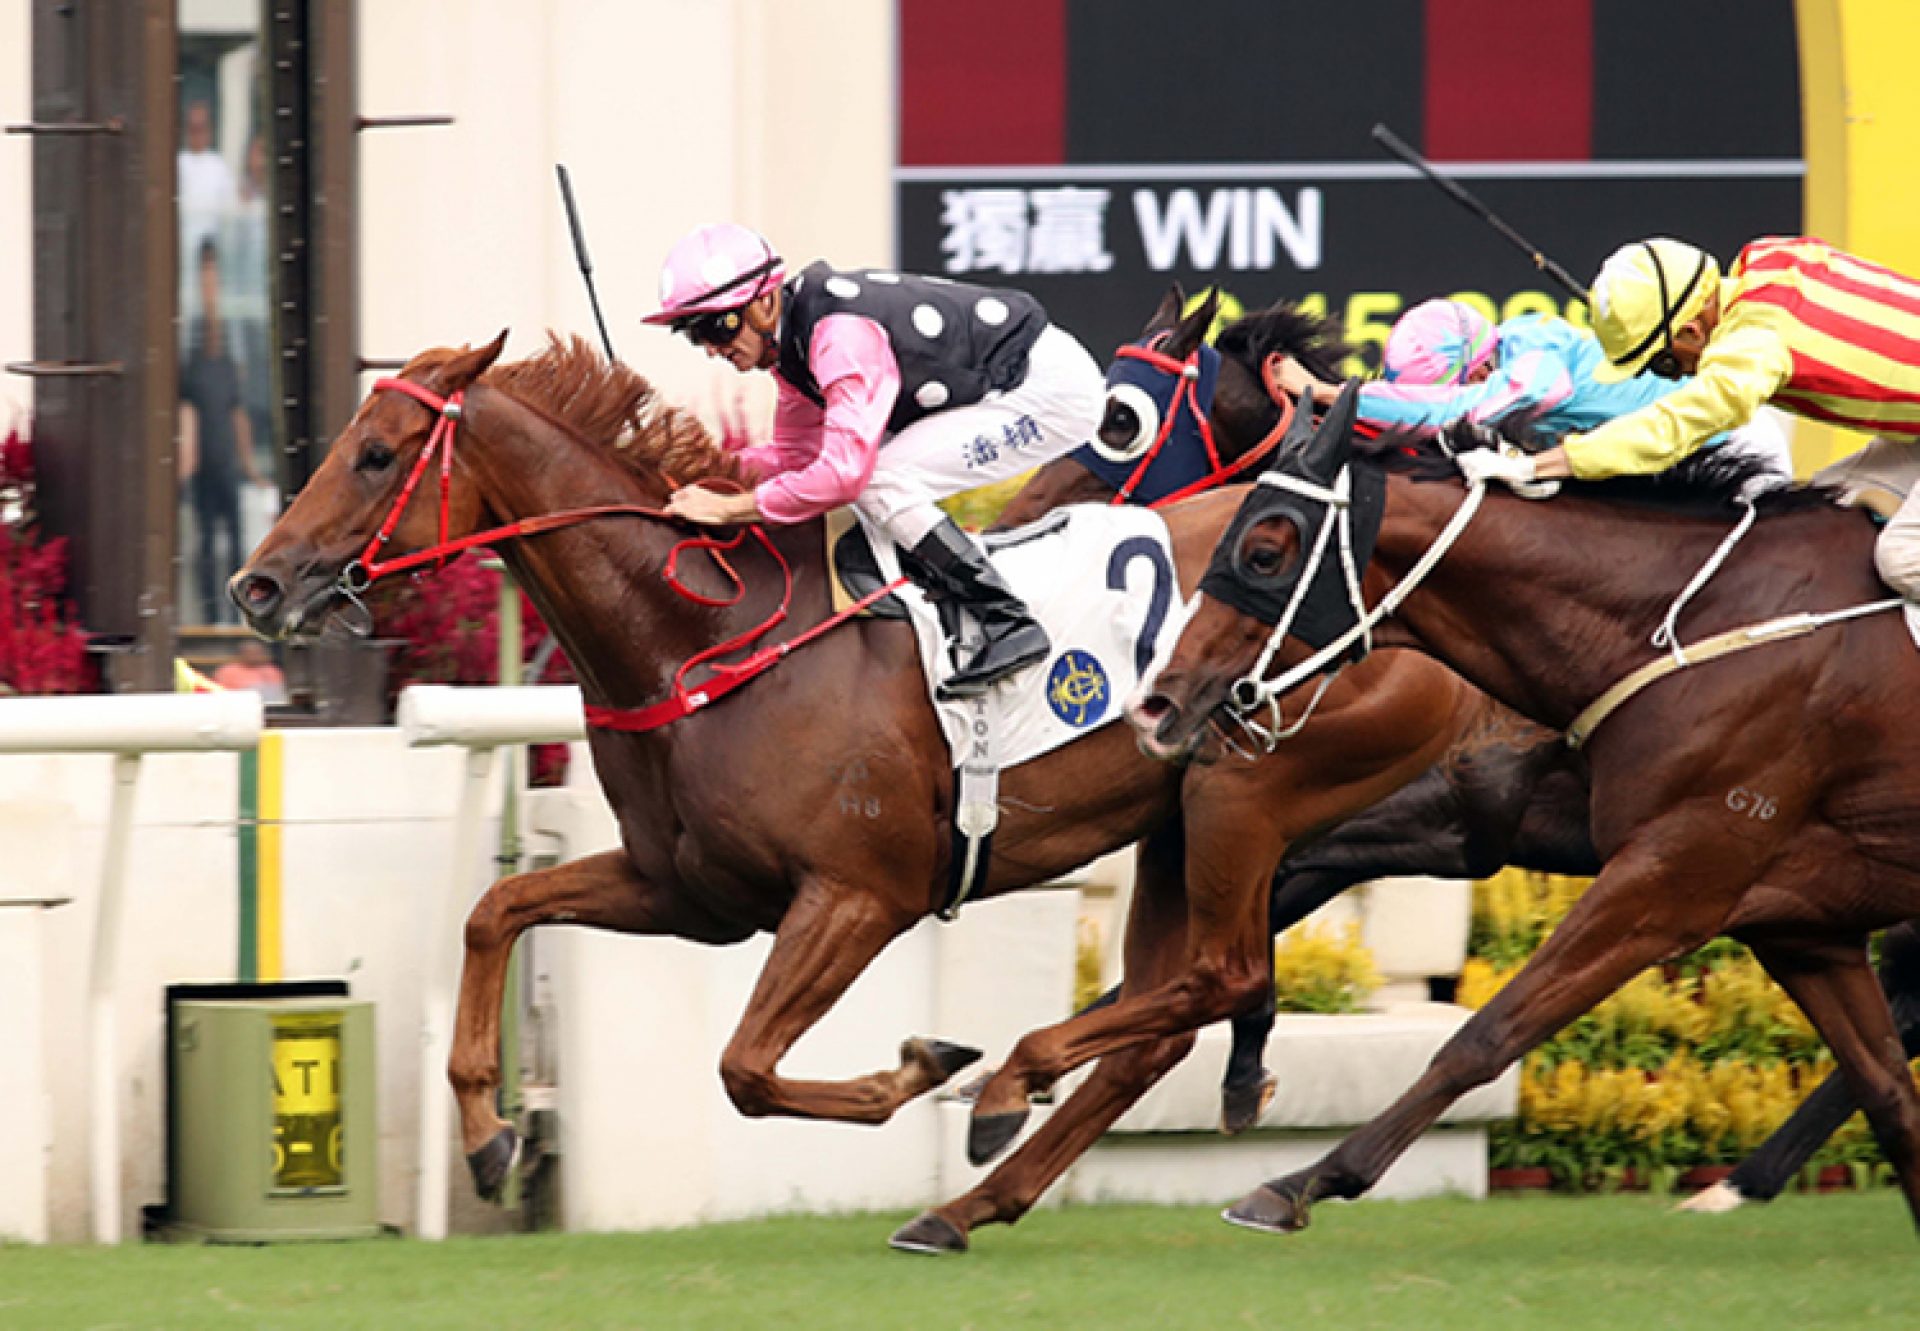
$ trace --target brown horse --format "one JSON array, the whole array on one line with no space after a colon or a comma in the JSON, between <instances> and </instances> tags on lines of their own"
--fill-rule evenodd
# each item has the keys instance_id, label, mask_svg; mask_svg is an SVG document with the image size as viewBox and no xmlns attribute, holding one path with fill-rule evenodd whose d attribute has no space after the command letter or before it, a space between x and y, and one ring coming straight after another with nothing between
<instances>
[{"instance_id":1,"label":"brown horse","mask_svg":"<svg viewBox=\"0 0 1920 1331\"><path fill-rule=\"evenodd\" d=\"M1289 851L1272 881L1268 923L1276 935L1354 885L1384 877L1481 878L1509 865L1591 878L1602 867L1590 836L1587 762L1559 733L1535 724L1474 689L1461 694L1454 742L1436 766L1377 804ZM1293 355L1326 379L1349 352L1333 322L1308 317L1284 301L1223 328L1215 344L1222 358L1210 379L1213 397L1176 406L1179 382L1197 357L1216 310L1209 300L1183 315L1185 300L1175 285L1143 330L1135 348L1156 348L1158 356L1116 360L1109 372L1110 393L1100 441L1042 468L1008 509L1015 522L1037 517L1049 495L1096 502L1113 498L1108 486L1130 486L1134 502L1148 501L1201 475L1254 457L1284 421L1267 366L1275 356ZM1715 1210L1776 1196L1857 1107L1837 1071L1725 1180L1689 1206ZM1222 1126L1229 1134L1254 1125L1277 1083L1262 1063L1274 1013L1264 1004L1232 1019L1232 1046L1222 1085ZM1909 1055L1920 1053L1920 927L1908 922L1879 939L1880 974ZM1207 412L1208 441L1191 420L1195 405Z\"/></svg>"},{"instance_id":2,"label":"brown horse","mask_svg":"<svg viewBox=\"0 0 1920 1331\"><path fill-rule=\"evenodd\" d=\"M1457 1096L1487 1080L1647 966L1684 953L1724 932L1747 943L1825 1037L1920 1219L1920 1102L1865 947L1869 932L1920 915L1920 761L1901 740L1920 665L1897 613L1791 621L1756 647L1655 680L1597 722L1590 739L1594 843L1605 865L1591 889L1521 972L1444 1047L1408 1093L1313 1167L1263 1185L1227 1213L1234 1222L1274 1231L1303 1227L1314 1200L1360 1196ZM1374 628L1374 646L1410 646L1443 661L1535 721L1561 731L1650 657L1644 638L1685 600L1686 638L1696 640L1797 613L1822 615L1886 598L1871 569L1872 524L1806 490L1762 497L1758 530L1689 601L1682 590L1728 535L1745 472L1739 463L1707 464L1693 488L1626 483L1575 486L1546 504L1490 492L1477 516L1465 506L1450 461L1431 450L1353 444L1347 430L1328 430L1278 463L1278 484L1252 487L1204 582L1209 593L1151 692L1129 704L1129 718L1155 752L1183 752L1222 703L1252 704L1271 639L1289 628L1286 600L1332 507L1328 489L1345 485L1357 510L1371 494L1385 509L1366 579L1371 598L1393 584L1399 614ZM1457 537L1437 563L1421 563L1452 523ZM1290 639L1278 660L1298 661L1302 644Z\"/></svg>"},{"instance_id":3,"label":"brown horse","mask_svg":"<svg viewBox=\"0 0 1920 1331\"><path fill-rule=\"evenodd\" d=\"M509 948L524 929L552 921L725 944L770 929L776 944L720 1065L725 1089L739 1111L877 1124L974 1056L939 1042L908 1040L898 1067L839 1082L783 1078L777 1064L889 940L937 907L944 892L953 800L949 761L904 625L860 619L815 639L726 699L646 733L594 728L590 740L597 773L622 829L622 849L495 883L471 912L450 1072L470 1165L483 1194L499 1189L517 1140L496 1113L498 1011ZM365 581L369 551L388 559L518 522L523 540L491 537L570 655L590 706L631 709L667 696L682 663L768 619L792 569L792 609L761 644L792 643L831 615L820 522L770 530L727 556L745 592L726 605L730 584L708 563L682 560L674 576L708 603L691 603L666 576L687 533L657 516L668 487L694 477L737 478L737 469L691 418L659 403L642 378L575 343L494 369L499 341L474 350L423 352L403 372L410 391L377 391L362 404L313 478L230 586L252 626L269 636L314 630ZM1149 840L1130 925L1126 997L1096 1019L1114 1050L1149 1036L1176 1037L1258 999L1265 981L1264 885L1289 839L1364 807L1431 764L1445 744L1455 682L1431 664L1407 654L1363 663L1323 700L1311 741L1269 761L1179 771L1141 756L1125 726L1113 725L1005 774L988 896L1046 881L1143 836ZM1022 1150L972 1192L903 1230L902 1246L959 1249L975 1224L1014 1220L1188 1045L1167 1037L1102 1064ZM1207 495L1168 513L1182 594L1187 596L1237 499ZM1065 1069L1048 1056L998 1080L1013 1095L987 1100L985 1153L1009 1139L1026 1113L1026 1096ZM460 401L443 501L412 490L446 400ZM603 515L576 525L551 516L591 508Z\"/></svg>"}]
</instances>

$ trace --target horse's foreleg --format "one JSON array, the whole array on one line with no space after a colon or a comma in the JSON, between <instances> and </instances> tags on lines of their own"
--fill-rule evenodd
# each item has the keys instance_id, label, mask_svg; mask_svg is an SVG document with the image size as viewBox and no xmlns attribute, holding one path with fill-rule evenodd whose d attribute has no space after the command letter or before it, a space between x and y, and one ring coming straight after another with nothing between
<instances>
[{"instance_id":1,"label":"horse's foreleg","mask_svg":"<svg viewBox=\"0 0 1920 1331\"><path fill-rule=\"evenodd\" d=\"M1210 889L1196 893L1187 886L1184 830L1169 826L1149 840L1141 855L1134 899L1163 899L1183 915L1186 944L1155 972L1162 982L1129 982L1119 1002L1028 1033L1015 1046L1009 1059L980 1092L969 1133L969 1156L977 1165L991 1158L1014 1139L1027 1117L1029 1099L1075 1067L1146 1041L1182 1035L1255 1006L1269 990L1271 968L1267 953L1265 872L1278 853L1250 865L1230 855L1235 872L1209 872ZM1144 917L1138 911L1129 923L1130 956L1141 928L1166 928L1141 921L1161 918L1163 911Z\"/></svg>"},{"instance_id":2,"label":"horse's foreleg","mask_svg":"<svg viewBox=\"0 0 1920 1331\"><path fill-rule=\"evenodd\" d=\"M1387 1109L1343 1140L1331 1153L1312 1167L1262 1185L1225 1213L1230 1222L1276 1232L1304 1228L1310 1205L1321 1198L1355 1198L1370 1189L1385 1171L1462 1094L1495 1078L1509 1065L1648 966L1704 942L1718 931L1726 899L1680 898L1659 881L1661 858L1650 853L1629 866L1619 855L1516 976L1444 1044L1419 1079Z\"/></svg>"},{"instance_id":3,"label":"horse's foreleg","mask_svg":"<svg viewBox=\"0 0 1920 1331\"><path fill-rule=\"evenodd\" d=\"M1916 1226L1920 1228L1920 1101L1886 999L1867 962L1864 937L1854 942L1815 946L1755 943L1754 954L1802 1009L1829 1046L1889 1162L1894 1165Z\"/></svg>"},{"instance_id":4,"label":"horse's foreleg","mask_svg":"<svg viewBox=\"0 0 1920 1331\"><path fill-rule=\"evenodd\" d=\"M964 1252L971 1229L986 1223L1012 1223L1025 1214L1044 1192L1100 1135L1188 1052L1194 1040L1191 1033L1134 1047L1100 1061L1089 1076L1030 1139L966 1194L923 1214L895 1233L890 1243L897 1249L920 1252ZM1155 857L1156 843L1150 841L1142 850L1140 883L1134 893L1126 933L1124 992L1162 982L1180 962L1184 947L1185 909L1177 884L1164 881L1165 857Z\"/></svg>"},{"instance_id":5,"label":"horse's foreleg","mask_svg":"<svg viewBox=\"0 0 1920 1331\"><path fill-rule=\"evenodd\" d=\"M550 868L509 877L493 884L474 906L465 928L465 952L448 1074L460 1109L462 1142L482 1195L493 1196L504 1181L515 1145L512 1130L497 1115L493 1095L499 1083L499 1028L504 985L513 944L524 930L547 922L564 922L634 934L670 934L710 941L731 941L738 936L694 915L688 901L639 876L623 852L609 851Z\"/></svg>"},{"instance_id":6,"label":"horse's foreleg","mask_svg":"<svg viewBox=\"0 0 1920 1331\"><path fill-rule=\"evenodd\" d=\"M784 1078L775 1071L781 1058L806 1031L819 1021L887 943L919 917L873 892L855 891L832 879L812 878L803 885L780 924L773 947L739 1025L722 1056L720 1077L737 1110L750 1117L779 1115L871 1124L884 1123L901 1104L939 1085L978 1057L978 1052L936 1041L913 1039L903 1043L899 1067L835 1083Z\"/></svg>"},{"instance_id":7,"label":"horse's foreleg","mask_svg":"<svg viewBox=\"0 0 1920 1331\"><path fill-rule=\"evenodd\" d=\"M967 1193L914 1219L893 1234L889 1245L904 1252L965 1252L971 1230L987 1223L1013 1224L1031 1208L1043 1193L1130 1107L1187 1054L1196 1039L1191 1033L1130 1048L1098 1062L1090 1074L1027 1141Z\"/></svg>"}]
</instances>

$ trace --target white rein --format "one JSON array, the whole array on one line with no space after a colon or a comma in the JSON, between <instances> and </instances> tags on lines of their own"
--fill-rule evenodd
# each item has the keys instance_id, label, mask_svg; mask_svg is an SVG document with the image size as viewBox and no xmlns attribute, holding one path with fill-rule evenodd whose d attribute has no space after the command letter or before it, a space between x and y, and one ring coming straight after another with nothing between
<instances>
[{"instance_id":1,"label":"white rein","mask_svg":"<svg viewBox=\"0 0 1920 1331\"><path fill-rule=\"evenodd\" d=\"M1332 488L1273 472L1262 475L1259 481L1322 503L1328 511L1285 613L1275 624L1260 655L1247 674L1235 682L1229 694L1230 705L1243 723L1260 735L1269 753L1277 741L1298 732L1339 667L1328 674L1300 720L1283 730L1277 728L1280 719L1279 698L1361 643L1364 653L1371 650L1373 627L1396 611L1461 536L1485 497L1485 482L1470 482L1466 497L1429 548L1377 606L1369 610L1363 600L1353 553L1350 511L1350 464L1343 467ZM1340 533L1344 577L1356 624L1306 659L1270 680L1263 678L1291 627L1337 523ZM1273 731L1256 726L1247 715L1264 706L1270 708L1277 724Z\"/></svg>"}]
</instances>

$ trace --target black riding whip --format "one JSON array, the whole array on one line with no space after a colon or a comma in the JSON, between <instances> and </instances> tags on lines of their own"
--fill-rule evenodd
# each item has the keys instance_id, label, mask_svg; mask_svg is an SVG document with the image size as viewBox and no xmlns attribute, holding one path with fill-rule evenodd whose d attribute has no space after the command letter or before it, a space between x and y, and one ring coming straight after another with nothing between
<instances>
[{"instance_id":1,"label":"black riding whip","mask_svg":"<svg viewBox=\"0 0 1920 1331\"><path fill-rule=\"evenodd\" d=\"M1376 124L1371 131L1371 137L1387 151L1413 167L1463 207L1492 226L1495 231L1527 254L1535 266L1568 292L1584 302L1590 303L1589 292L1560 265L1546 256L1458 183L1440 173L1427 161L1383 124Z\"/></svg>"},{"instance_id":2,"label":"black riding whip","mask_svg":"<svg viewBox=\"0 0 1920 1331\"><path fill-rule=\"evenodd\" d=\"M571 229L572 241L579 268L583 277L593 314L609 361L618 361L602 314L592 274L592 268L566 165L556 163L556 170L563 203Z\"/></svg>"}]
</instances>

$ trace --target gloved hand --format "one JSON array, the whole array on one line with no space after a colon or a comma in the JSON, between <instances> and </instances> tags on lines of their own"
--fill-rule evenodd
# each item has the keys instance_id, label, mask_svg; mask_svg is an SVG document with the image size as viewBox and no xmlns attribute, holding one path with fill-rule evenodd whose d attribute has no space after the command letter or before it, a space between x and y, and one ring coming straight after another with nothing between
<instances>
[{"instance_id":1,"label":"gloved hand","mask_svg":"<svg viewBox=\"0 0 1920 1331\"><path fill-rule=\"evenodd\" d=\"M1442 429L1443 440L1449 452L1456 455L1464 454L1474 450L1511 450L1511 446L1495 427L1462 416L1448 422Z\"/></svg>"},{"instance_id":2,"label":"gloved hand","mask_svg":"<svg viewBox=\"0 0 1920 1331\"><path fill-rule=\"evenodd\" d=\"M1499 448L1479 448L1460 454L1455 461L1469 484L1498 481L1522 497L1532 499L1545 499L1557 494L1560 488L1558 480L1536 480L1534 457L1510 446L1504 444Z\"/></svg>"}]
</instances>

